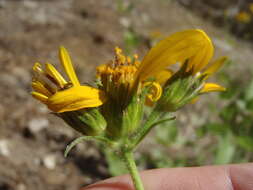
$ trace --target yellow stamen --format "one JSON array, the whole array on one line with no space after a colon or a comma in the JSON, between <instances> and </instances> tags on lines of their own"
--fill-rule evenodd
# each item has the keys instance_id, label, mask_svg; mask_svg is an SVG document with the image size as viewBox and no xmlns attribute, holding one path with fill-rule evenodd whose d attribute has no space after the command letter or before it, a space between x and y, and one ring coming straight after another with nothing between
<instances>
[{"instance_id":1,"label":"yellow stamen","mask_svg":"<svg viewBox=\"0 0 253 190\"><path fill-rule=\"evenodd\" d=\"M60 47L59 53L59 57L61 61L62 66L63 66L66 73L70 80L74 86L80 86L80 84L75 72L69 55L67 51L64 47Z\"/></svg>"},{"instance_id":2,"label":"yellow stamen","mask_svg":"<svg viewBox=\"0 0 253 190\"><path fill-rule=\"evenodd\" d=\"M52 82L57 83L55 84L61 87L59 88L64 88L64 87L67 83L65 79L62 76L55 68L54 66L48 63L44 66L46 66L45 69L46 73L55 81Z\"/></svg>"},{"instance_id":3,"label":"yellow stamen","mask_svg":"<svg viewBox=\"0 0 253 190\"><path fill-rule=\"evenodd\" d=\"M40 92L39 93L44 95L48 97L52 95L52 94L41 82L37 81L33 82L32 83L32 87L36 92Z\"/></svg>"},{"instance_id":4,"label":"yellow stamen","mask_svg":"<svg viewBox=\"0 0 253 190\"><path fill-rule=\"evenodd\" d=\"M215 92L219 91L223 91L227 90L223 87L217 84L213 83L206 83L206 85L205 83L203 87L200 92L200 93Z\"/></svg>"},{"instance_id":5,"label":"yellow stamen","mask_svg":"<svg viewBox=\"0 0 253 190\"><path fill-rule=\"evenodd\" d=\"M31 93L33 97L45 104L47 104L48 98L48 97L38 92L33 92Z\"/></svg>"}]
</instances>

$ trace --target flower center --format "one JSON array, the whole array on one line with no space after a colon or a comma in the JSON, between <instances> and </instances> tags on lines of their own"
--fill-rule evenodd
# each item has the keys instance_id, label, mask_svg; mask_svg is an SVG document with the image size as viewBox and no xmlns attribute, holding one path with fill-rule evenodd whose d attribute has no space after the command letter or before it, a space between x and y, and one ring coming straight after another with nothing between
<instances>
[{"instance_id":1,"label":"flower center","mask_svg":"<svg viewBox=\"0 0 253 190\"><path fill-rule=\"evenodd\" d=\"M97 67L97 78L101 81L103 90L112 97L116 98L120 97L117 95L121 94L125 96L129 95L131 92L133 88L135 77L136 72L139 64L138 57L136 54L133 59L124 55L123 54L121 49L117 47L115 49L115 59L106 64L101 65Z\"/></svg>"}]
</instances>

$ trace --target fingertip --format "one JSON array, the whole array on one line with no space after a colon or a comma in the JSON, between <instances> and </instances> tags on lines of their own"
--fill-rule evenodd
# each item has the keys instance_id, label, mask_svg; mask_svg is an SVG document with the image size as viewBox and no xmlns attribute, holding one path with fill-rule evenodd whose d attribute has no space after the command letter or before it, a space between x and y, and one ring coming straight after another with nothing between
<instances>
[{"instance_id":1,"label":"fingertip","mask_svg":"<svg viewBox=\"0 0 253 190\"><path fill-rule=\"evenodd\" d=\"M203 167L183 168L157 169L145 171L141 172L141 177L144 184L145 190L161 190L176 189L199 190L203 189L208 190L228 190L232 189L237 190L253 190L253 163L249 164L228 165L224 166L209 166ZM133 184L129 175L125 175L108 179L104 181L94 184L80 190L134 190Z\"/></svg>"},{"instance_id":2,"label":"fingertip","mask_svg":"<svg viewBox=\"0 0 253 190\"><path fill-rule=\"evenodd\" d=\"M134 186L133 188L132 183L130 177L127 175L123 175L125 176L120 176L107 179L103 181L93 184L90 185L81 189L82 190L134 190Z\"/></svg>"},{"instance_id":3,"label":"fingertip","mask_svg":"<svg viewBox=\"0 0 253 190\"><path fill-rule=\"evenodd\" d=\"M229 168L229 174L233 188L235 190L252 190L253 188L253 163L249 164L245 164L235 165L231 165Z\"/></svg>"}]
</instances>

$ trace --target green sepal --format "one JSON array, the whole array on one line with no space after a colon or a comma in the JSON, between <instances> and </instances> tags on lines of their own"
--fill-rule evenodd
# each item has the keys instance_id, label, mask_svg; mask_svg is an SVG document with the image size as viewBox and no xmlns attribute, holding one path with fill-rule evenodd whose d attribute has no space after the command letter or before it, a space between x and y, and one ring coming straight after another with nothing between
<instances>
[{"instance_id":1,"label":"green sepal","mask_svg":"<svg viewBox=\"0 0 253 190\"><path fill-rule=\"evenodd\" d=\"M73 111L74 112L68 112L58 113L54 114L59 117L65 121L69 126L78 132L84 135L86 135L90 133L91 133L90 128L85 124L78 118L79 114L78 113Z\"/></svg>"},{"instance_id":2,"label":"green sepal","mask_svg":"<svg viewBox=\"0 0 253 190\"><path fill-rule=\"evenodd\" d=\"M188 72L187 69L187 62L186 62L177 73L174 74L166 83L163 88L163 92L162 96L158 102L158 105L159 103L161 109L165 111L174 112L176 111L183 106L191 101L198 96L201 89L202 88L205 76L203 75L198 76L194 76L191 68Z\"/></svg>"},{"instance_id":3,"label":"green sepal","mask_svg":"<svg viewBox=\"0 0 253 190\"><path fill-rule=\"evenodd\" d=\"M106 122L103 116L100 112L98 108L90 108L88 109L87 109L78 116L79 119L88 126L89 126L96 135L103 133L106 128Z\"/></svg>"},{"instance_id":4,"label":"green sepal","mask_svg":"<svg viewBox=\"0 0 253 190\"><path fill-rule=\"evenodd\" d=\"M94 136L98 135L103 134L106 128L106 122L104 118L100 112L98 108L88 108L90 109L85 109L81 110L68 112L58 113L56 115L63 119L68 125L77 131L83 134L83 135Z\"/></svg>"},{"instance_id":5,"label":"green sepal","mask_svg":"<svg viewBox=\"0 0 253 190\"><path fill-rule=\"evenodd\" d=\"M139 94L134 95L130 101L130 102L123 114L123 136L129 137L132 133L133 133L139 128L143 117L144 111L144 109L145 99L148 92L149 88L144 88L141 93L141 94L137 95Z\"/></svg>"}]
</instances>

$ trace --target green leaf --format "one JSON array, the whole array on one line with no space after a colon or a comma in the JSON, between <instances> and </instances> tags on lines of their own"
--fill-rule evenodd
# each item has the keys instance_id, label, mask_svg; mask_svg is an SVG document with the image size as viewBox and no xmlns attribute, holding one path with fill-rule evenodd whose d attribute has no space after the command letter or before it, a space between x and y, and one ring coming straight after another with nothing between
<instances>
[{"instance_id":1,"label":"green leaf","mask_svg":"<svg viewBox=\"0 0 253 190\"><path fill-rule=\"evenodd\" d=\"M251 80L249 86L246 88L245 93L245 99L248 100L252 100L253 98L253 80Z\"/></svg>"},{"instance_id":2,"label":"green leaf","mask_svg":"<svg viewBox=\"0 0 253 190\"><path fill-rule=\"evenodd\" d=\"M168 123L165 127L165 125L162 125L158 126L157 130L156 131L156 138L157 142L161 144L168 145L174 142L178 135L178 129L175 125L175 122L170 122L172 123Z\"/></svg>"},{"instance_id":3,"label":"green leaf","mask_svg":"<svg viewBox=\"0 0 253 190\"><path fill-rule=\"evenodd\" d=\"M235 145L232 141L233 139L231 134L229 133L227 133L226 136L220 137L219 139L218 148L216 152L214 164L226 164L231 163L235 154Z\"/></svg>"},{"instance_id":4,"label":"green leaf","mask_svg":"<svg viewBox=\"0 0 253 190\"><path fill-rule=\"evenodd\" d=\"M233 120L235 117L238 111L238 108L236 104L233 103L223 108L220 114L221 118L225 120L225 122L229 122Z\"/></svg>"},{"instance_id":5,"label":"green leaf","mask_svg":"<svg viewBox=\"0 0 253 190\"><path fill-rule=\"evenodd\" d=\"M228 100L232 98L238 94L238 89L236 88L228 87L226 90L226 91L220 93L220 97L224 99L227 99Z\"/></svg>"},{"instance_id":6,"label":"green leaf","mask_svg":"<svg viewBox=\"0 0 253 190\"><path fill-rule=\"evenodd\" d=\"M240 147L241 147L247 151L248 151L252 152L253 150L253 137L249 136L240 136L236 138L236 140Z\"/></svg>"},{"instance_id":7,"label":"green leaf","mask_svg":"<svg viewBox=\"0 0 253 190\"><path fill-rule=\"evenodd\" d=\"M207 133L210 132L217 135L225 135L230 129L228 124L224 123L208 123L202 127L205 128L205 129Z\"/></svg>"},{"instance_id":8,"label":"green leaf","mask_svg":"<svg viewBox=\"0 0 253 190\"><path fill-rule=\"evenodd\" d=\"M107 147L105 150L104 148L104 153L106 158L107 164L108 162L108 167L109 171L112 176L116 176L128 173L128 171L119 155L118 155L114 152L113 151L108 149Z\"/></svg>"},{"instance_id":9,"label":"green leaf","mask_svg":"<svg viewBox=\"0 0 253 190\"><path fill-rule=\"evenodd\" d=\"M253 111L253 99L250 100L246 102L246 106L249 111Z\"/></svg>"}]
</instances>

